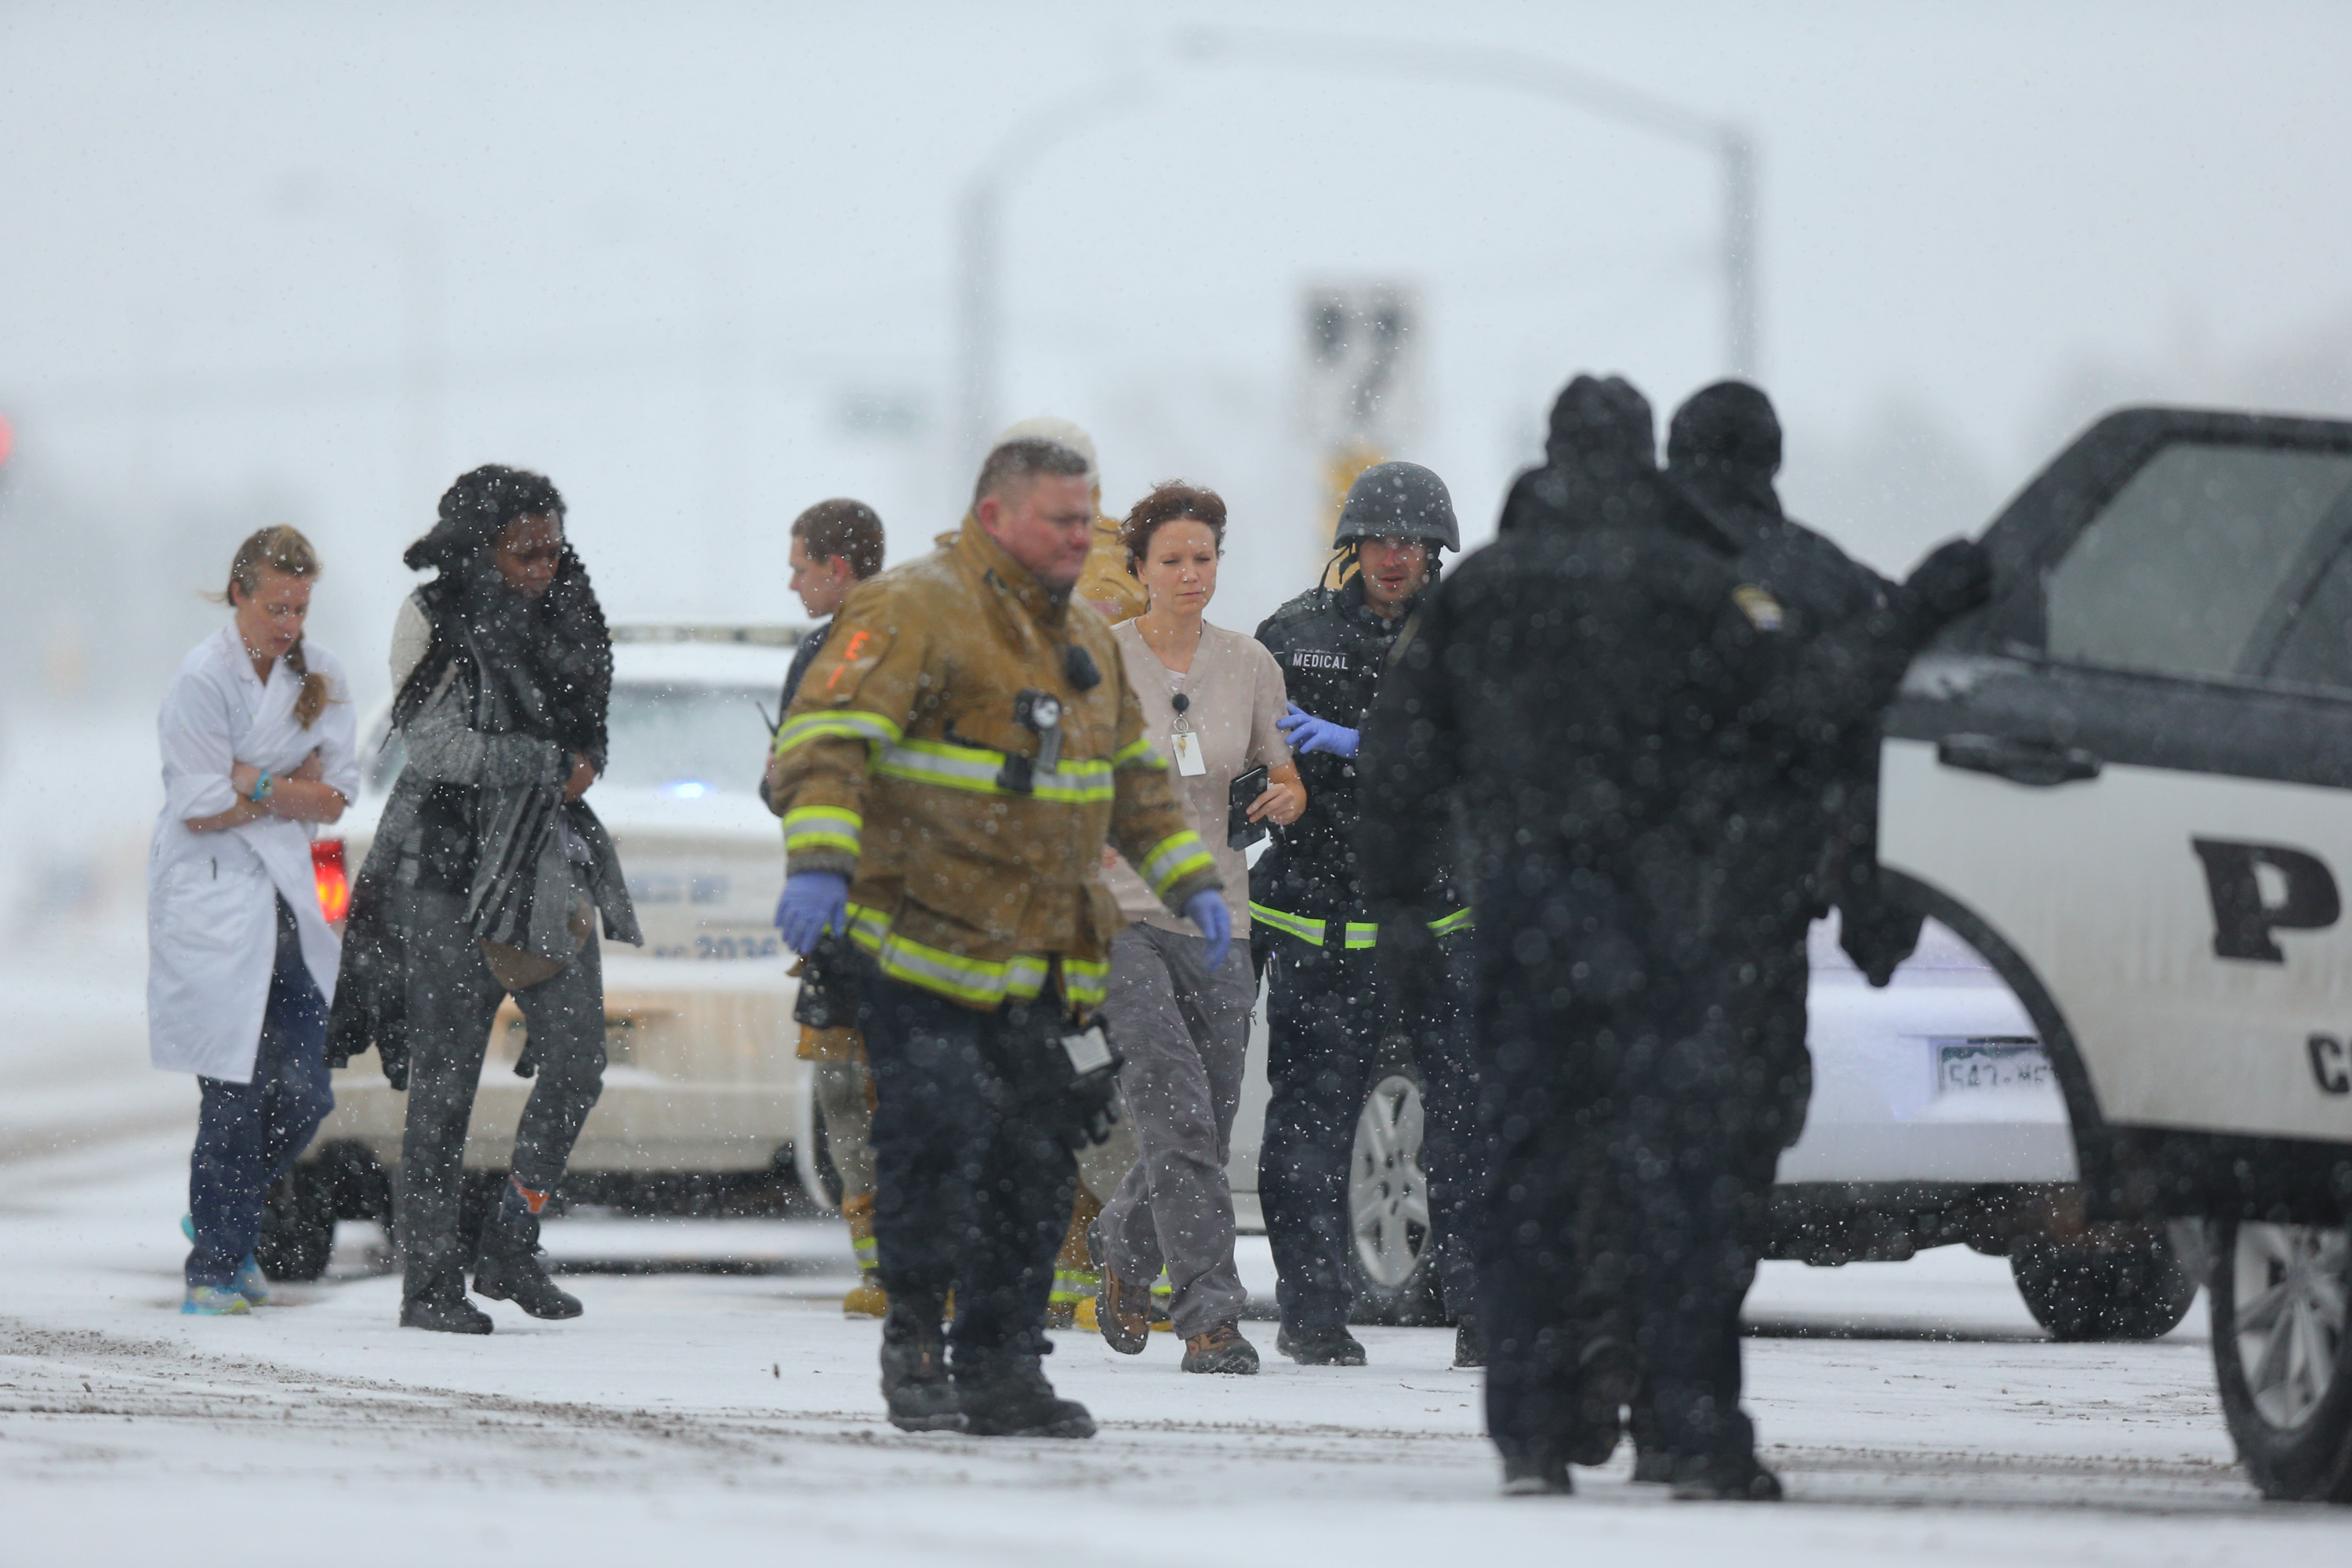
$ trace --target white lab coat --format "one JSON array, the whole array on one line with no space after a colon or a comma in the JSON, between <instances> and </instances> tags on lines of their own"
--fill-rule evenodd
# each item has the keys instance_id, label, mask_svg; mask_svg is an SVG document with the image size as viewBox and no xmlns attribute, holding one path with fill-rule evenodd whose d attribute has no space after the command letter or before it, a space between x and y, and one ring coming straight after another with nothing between
<instances>
[{"instance_id":1,"label":"white lab coat","mask_svg":"<svg viewBox=\"0 0 2352 1568\"><path fill-rule=\"evenodd\" d=\"M315 749L320 752L324 782L351 800L357 795L356 721L341 665L330 652L307 637L302 647L310 670L328 676L335 698L307 731L292 714L301 682L281 659L271 666L267 684L257 678L232 622L184 658L163 699L158 723L165 799L150 847L148 917L150 956L148 1003L152 1061L156 1068L243 1083L252 1079L276 950L276 899L281 895L295 913L304 962L323 996L332 1001L341 942L321 913L311 864L311 826L268 816L224 831L195 834L184 823L229 809L236 799L229 773L240 762L283 776Z\"/></svg>"}]
</instances>

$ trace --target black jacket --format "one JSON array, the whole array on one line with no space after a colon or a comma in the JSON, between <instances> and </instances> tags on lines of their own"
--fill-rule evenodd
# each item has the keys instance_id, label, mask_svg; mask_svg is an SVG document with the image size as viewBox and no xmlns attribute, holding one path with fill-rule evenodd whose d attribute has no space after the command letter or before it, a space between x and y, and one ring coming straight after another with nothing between
<instances>
[{"instance_id":1,"label":"black jacket","mask_svg":"<svg viewBox=\"0 0 2352 1568\"><path fill-rule=\"evenodd\" d=\"M1914 644L1881 608L1812 628L1743 573L1729 534L1651 466L1647 407L1626 387L1634 408L1599 407L1567 455L1513 486L1500 540L1457 566L1405 629L1367 725L1361 754L1363 821L1425 819L1452 803L1465 824L1470 888L1484 938L1564 990L1601 996L1675 973L1692 976L1782 928L1809 892L1787 885L1785 864L1818 847L1818 819L1788 807L1787 776L1822 771L1844 737L1892 695ZM1368 899L1410 900L1436 869L1405 836L1364 832L1357 857Z\"/></svg>"},{"instance_id":2,"label":"black jacket","mask_svg":"<svg viewBox=\"0 0 2352 1568\"><path fill-rule=\"evenodd\" d=\"M783 684L778 711L779 719L791 707L807 670L822 649L831 628L832 618L828 617L814 626L799 640Z\"/></svg>"},{"instance_id":3,"label":"black jacket","mask_svg":"<svg viewBox=\"0 0 2352 1568\"><path fill-rule=\"evenodd\" d=\"M1895 605L1901 590L1785 512L1773 483L1781 461L1781 432L1766 395L1745 384L1726 381L1699 391L1675 413L1668 443L1668 475L1728 537L1744 577L1774 595L1806 637ZM1843 910L1844 945L1875 981L1883 983L1916 942L1917 916L1886 905L1876 872L1874 832L1878 728L1864 721L1821 755L1819 768L1783 778L1787 812L1811 812L1816 826L1811 836L1793 834L1782 874L1815 887L1807 920L1832 903ZM1874 623L1895 637L1904 634L1901 616L1882 613Z\"/></svg>"},{"instance_id":4,"label":"black jacket","mask_svg":"<svg viewBox=\"0 0 2352 1568\"><path fill-rule=\"evenodd\" d=\"M1257 628L1256 637L1273 654L1284 675L1287 700L1306 712L1349 728L1362 728L1396 637L1427 593L1409 604L1396 620L1384 620L1368 606L1360 576L1337 589L1313 588L1282 605ZM1297 821L1283 830L1251 872L1251 900L1259 906L1315 920L1370 921L1374 918L1357 875L1358 764L1321 751L1296 756L1308 804ZM1433 916L1449 912L1457 903L1442 870L1415 902ZM1413 821L1404 832L1436 842L1444 836L1444 816Z\"/></svg>"}]
</instances>

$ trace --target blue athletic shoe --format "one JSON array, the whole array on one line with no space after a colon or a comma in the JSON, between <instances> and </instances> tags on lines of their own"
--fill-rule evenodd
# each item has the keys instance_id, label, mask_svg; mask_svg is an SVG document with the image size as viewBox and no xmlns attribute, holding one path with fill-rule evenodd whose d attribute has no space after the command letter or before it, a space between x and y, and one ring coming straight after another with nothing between
<instances>
[{"instance_id":1,"label":"blue athletic shoe","mask_svg":"<svg viewBox=\"0 0 2352 1568\"><path fill-rule=\"evenodd\" d=\"M257 1308L269 1304L271 1295L266 1277L253 1255L248 1253L241 1262L232 1280L231 1288L253 1307Z\"/></svg>"},{"instance_id":2,"label":"blue athletic shoe","mask_svg":"<svg viewBox=\"0 0 2352 1568\"><path fill-rule=\"evenodd\" d=\"M252 1308L269 1304L271 1295L267 1279L252 1253L248 1253L240 1263L229 1288L243 1298ZM193 1244L195 1238L192 1215L184 1214L180 1224L184 1236Z\"/></svg>"},{"instance_id":3,"label":"blue athletic shoe","mask_svg":"<svg viewBox=\"0 0 2352 1568\"><path fill-rule=\"evenodd\" d=\"M213 1316L249 1314L252 1306L246 1297L231 1288L197 1285L188 1287L181 1310L184 1315L201 1315Z\"/></svg>"}]
</instances>

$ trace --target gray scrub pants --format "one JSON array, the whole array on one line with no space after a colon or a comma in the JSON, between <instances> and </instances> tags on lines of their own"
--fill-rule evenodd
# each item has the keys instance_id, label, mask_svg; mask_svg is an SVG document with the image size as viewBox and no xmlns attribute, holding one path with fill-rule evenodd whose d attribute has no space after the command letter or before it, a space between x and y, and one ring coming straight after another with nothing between
<instances>
[{"instance_id":1,"label":"gray scrub pants","mask_svg":"<svg viewBox=\"0 0 2352 1568\"><path fill-rule=\"evenodd\" d=\"M490 972L478 938L465 926L462 896L420 890L409 951L407 986L410 1064L396 1224L408 1289L460 1271L471 1260L459 1237L462 1167L467 1127L495 1016L506 991ZM536 1192L556 1188L584 1121L599 1097L606 1060L600 946L593 937L569 965L552 977L515 994L538 1068L515 1136L511 1170L515 1180Z\"/></svg>"},{"instance_id":2,"label":"gray scrub pants","mask_svg":"<svg viewBox=\"0 0 2352 1568\"><path fill-rule=\"evenodd\" d=\"M1115 939L1105 1012L1124 1060L1119 1085L1140 1146L1140 1156L1121 1181L1098 1220L1107 1268L1132 1288L1147 1288L1164 1265L1172 1288L1170 1314L1175 1332L1187 1338L1239 1320L1248 1300L1234 1262L1234 1215L1226 1166L1242 1085L1254 987L1246 947L1237 941L1220 971L1204 967L1205 940L1138 923Z\"/></svg>"},{"instance_id":3,"label":"gray scrub pants","mask_svg":"<svg viewBox=\"0 0 2352 1568\"><path fill-rule=\"evenodd\" d=\"M813 1063L818 1112L823 1124L827 1151L842 1184L844 1202L872 1198L876 1190L875 1161L872 1147L872 1112L867 1104L868 1069L864 1062L822 1060Z\"/></svg>"}]
</instances>

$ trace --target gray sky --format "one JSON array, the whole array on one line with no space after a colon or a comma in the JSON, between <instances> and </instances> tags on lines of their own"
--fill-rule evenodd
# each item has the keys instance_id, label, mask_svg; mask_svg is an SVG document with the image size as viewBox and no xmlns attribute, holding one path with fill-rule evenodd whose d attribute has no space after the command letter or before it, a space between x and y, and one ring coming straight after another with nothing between
<instances>
[{"instance_id":1,"label":"gray sky","mask_svg":"<svg viewBox=\"0 0 2352 1568\"><path fill-rule=\"evenodd\" d=\"M1122 507L1151 480L1176 474L1220 487L1235 505L1234 552L1213 619L1247 625L1305 582L1312 455L1297 425L1297 299L1310 279L1396 279L1423 301L1427 417L1402 454L1432 463L1475 537L1512 472L1535 455L1544 405L1578 368L1621 370L1650 392L1662 416L1721 367L1716 183L1709 161L1684 147L1532 96L1319 69L1311 47L1276 63L1201 67L1179 58L1171 36L1202 22L1486 44L1584 67L1710 115L1738 120L1761 146L1764 377L1789 426L1790 500L1857 554L1895 570L1939 534L1979 521L2097 406L2140 396L2351 410L2338 350L2352 350L2352 209L2340 197L2352 8L2308 5L0 6L0 409L17 428L16 456L0 471L0 564L31 633L86 658L140 664L148 692L213 614L190 596L212 585L238 535L290 519L329 558L313 634L371 671L407 582L397 549L428 522L433 497L461 468L490 458L555 477L572 505L572 531L615 615L797 613L782 593L782 523L830 493L874 500L893 529L894 557L910 552L959 511L950 380L951 212L1000 137L1038 106L1106 81L1132 81L1117 113L1074 128L1011 189L1003 416L1052 411L1094 430ZM105 597L27 586L83 537L117 554L124 584ZM128 652L99 654L125 616L161 629Z\"/></svg>"}]
</instances>

